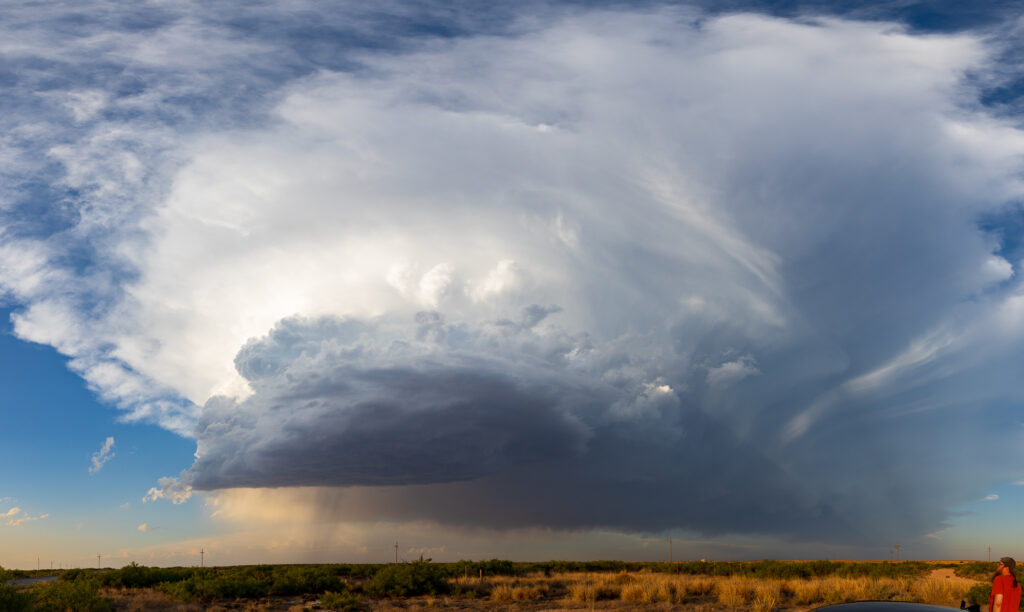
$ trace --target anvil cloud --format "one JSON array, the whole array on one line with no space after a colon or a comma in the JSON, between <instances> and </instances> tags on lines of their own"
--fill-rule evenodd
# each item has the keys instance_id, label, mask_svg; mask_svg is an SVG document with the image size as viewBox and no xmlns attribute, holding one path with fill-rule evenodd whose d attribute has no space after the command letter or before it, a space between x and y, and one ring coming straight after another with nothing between
<instances>
[{"instance_id":1,"label":"anvil cloud","mask_svg":"<svg viewBox=\"0 0 1024 612\"><path fill-rule=\"evenodd\" d=\"M975 422L990 446L1019 444L1020 434L990 417L1022 394L1012 369L1024 327L1018 256L993 222L1019 210L1024 132L979 103L982 86L996 77L995 50L979 34L919 35L887 22L706 15L688 8L639 11L567 11L543 20L522 19L503 32L420 39L396 47L339 49L347 63L285 76L291 42L257 32L242 38L211 17L171 16L152 33L75 39L109 63L135 72L136 89L94 84L46 94L64 116L7 139L8 171L23 179L57 168L64 199L46 222L26 220L43 196L26 188L6 195L0 251L0 287L19 308L13 317L19 337L56 346L104 398L123 407L125 420L151 421L197 441L196 463L151 492L150 499L239 487L336 487L322 497L348 519L423 520L477 526L696 530L847 542L938 530L954 504L979 498L990 484L1020 478L1010 468L977 464L956 455L957 437ZM215 98L242 99L235 87L256 92L242 117ZM42 54L26 33L5 54ZM922 452L943 470L921 472ZM181 49L204 39L202 58Z\"/></svg>"}]
</instances>

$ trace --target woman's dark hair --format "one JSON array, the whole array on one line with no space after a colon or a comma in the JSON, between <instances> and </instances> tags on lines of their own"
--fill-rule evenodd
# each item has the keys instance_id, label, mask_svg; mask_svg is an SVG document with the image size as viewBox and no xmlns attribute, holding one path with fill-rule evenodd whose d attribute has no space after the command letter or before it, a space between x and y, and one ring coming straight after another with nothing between
<instances>
[{"instance_id":1,"label":"woman's dark hair","mask_svg":"<svg viewBox=\"0 0 1024 612\"><path fill-rule=\"evenodd\" d=\"M1013 588L1017 588L1018 584L1015 568L1016 562L1012 557L1002 557L999 562L1009 569L1009 573L1013 580ZM1000 574L998 568L992 578L993 582Z\"/></svg>"}]
</instances>

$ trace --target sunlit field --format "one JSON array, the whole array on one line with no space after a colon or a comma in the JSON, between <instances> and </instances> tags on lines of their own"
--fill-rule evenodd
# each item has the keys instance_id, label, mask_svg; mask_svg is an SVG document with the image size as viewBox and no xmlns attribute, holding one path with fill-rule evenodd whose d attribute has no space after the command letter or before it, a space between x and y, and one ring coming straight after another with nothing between
<instances>
[{"instance_id":1,"label":"sunlit field","mask_svg":"<svg viewBox=\"0 0 1024 612\"><path fill-rule=\"evenodd\" d=\"M132 564L121 569L5 572L0 588L0 610L14 612L164 610L168 611L231 610L256 611L482 609L523 610L630 609L709 611L717 610L804 611L828 604L864 600L908 601L959 607L960 602L987 603L991 564L976 562L691 562L671 563L577 562L519 563L494 560L483 562L433 563L428 561L385 565L269 565L208 568L151 568ZM58 576L49 582L24 586L27 577Z\"/></svg>"}]
</instances>

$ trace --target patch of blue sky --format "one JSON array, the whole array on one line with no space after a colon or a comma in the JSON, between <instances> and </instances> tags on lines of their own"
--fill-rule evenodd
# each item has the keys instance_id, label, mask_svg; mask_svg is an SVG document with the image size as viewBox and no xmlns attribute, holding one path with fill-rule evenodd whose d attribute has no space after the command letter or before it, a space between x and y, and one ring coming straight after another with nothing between
<instances>
[{"instance_id":1,"label":"patch of blue sky","mask_svg":"<svg viewBox=\"0 0 1024 612\"><path fill-rule=\"evenodd\" d=\"M0 497L11 497L26 508L39 507L38 513L65 506L69 498L76 500L75 511L102 510L115 498L138 503L156 476L174 472L189 460L195 449L193 442L156 427L118 422L116 409L99 401L83 380L67 368L67 360L50 347L21 341L11 335L8 310L0 310L3 326L0 336L0 387L3 391L3 426L0 430L0 463L23 468L6 471ZM109 436L115 437L114 458L93 475L89 475L90 458Z\"/></svg>"},{"instance_id":2,"label":"patch of blue sky","mask_svg":"<svg viewBox=\"0 0 1024 612\"><path fill-rule=\"evenodd\" d=\"M3 216L4 228L15 237L26 238L42 238L71 229L79 220L79 214L72 203L82 194L76 189L63 187L54 181L44 179L46 175L56 178L60 174L56 164L51 164L52 168L41 175L33 176L16 187L20 199Z\"/></svg>"},{"instance_id":3,"label":"patch of blue sky","mask_svg":"<svg viewBox=\"0 0 1024 612\"><path fill-rule=\"evenodd\" d=\"M552 11L601 8L610 10L623 9L654 9L667 6L696 7L710 16L739 12L752 12L786 18L799 17L830 16L874 20L888 20L905 24L914 31L929 32L954 32L988 26L1000 22L1009 14L1021 11L1018 3L997 1L964 3L946 0L907 2L901 0L844 2L832 0L574 0L525 2L506 0L477 5L465 5L458 10L452 9L450 3L434 2L421 2L414 5L420 9L415 15L417 19L429 24L431 19L450 18L454 12L464 24L473 24L475 32L488 25L499 29L501 23L507 24L515 15L547 9Z\"/></svg>"},{"instance_id":4,"label":"patch of blue sky","mask_svg":"<svg viewBox=\"0 0 1024 612\"><path fill-rule=\"evenodd\" d=\"M973 501L951 508L948 527L937 535L936 542L959 553L959 559L985 559L991 545L991 559L997 559L1002 556L1009 555L1019 559L1021 554L1016 544L1024 538L1024 530L1020 527L1019 510L1024 501L1024 486L1008 483L1004 486L990 489ZM993 461L998 461L997 452L993 456Z\"/></svg>"},{"instance_id":5,"label":"patch of blue sky","mask_svg":"<svg viewBox=\"0 0 1024 612\"><path fill-rule=\"evenodd\" d=\"M1020 273L1022 261L1024 261L1024 203L1009 203L1006 208L998 214L987 215L979 220L979 227L997 240L998 246L995 253L1009 262L1013 267L1015 276Z\"/></svg>"},{"instance_id":6,"label":"patch of blue sky","mask_svg":"<svg viewBox=\"0 0 1024 612\"><path fill-rule=\"evenodd\" d=\"M1011 115L1019 115L1024 109L1024 76L1018 76L999 86L985 89L980 97L980 102L987 107L1003 111Z\"/></svg>"}]
</instances>

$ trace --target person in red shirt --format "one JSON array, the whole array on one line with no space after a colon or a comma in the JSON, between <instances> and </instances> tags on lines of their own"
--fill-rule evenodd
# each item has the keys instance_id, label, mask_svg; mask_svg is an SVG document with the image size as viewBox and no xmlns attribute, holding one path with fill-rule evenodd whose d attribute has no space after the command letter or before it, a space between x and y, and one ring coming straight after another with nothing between
<instances>
[{"instance_id":1,"label":"person in red shirt","mask_svg":"<svg viewBox=\"0 0 1024 612\"><path fill-rule=\"evenodd\" d=\"M1016 612L1019 608L1021 596L1021 587L1017 580L1015 570L1015 560L1010 557L1003 557L999 562L992 583L992 591L989 603L989 612Z\"/></svg>"}]
</instances>

